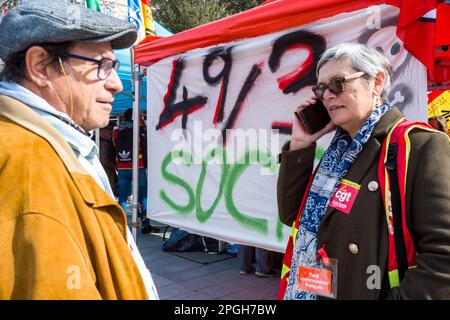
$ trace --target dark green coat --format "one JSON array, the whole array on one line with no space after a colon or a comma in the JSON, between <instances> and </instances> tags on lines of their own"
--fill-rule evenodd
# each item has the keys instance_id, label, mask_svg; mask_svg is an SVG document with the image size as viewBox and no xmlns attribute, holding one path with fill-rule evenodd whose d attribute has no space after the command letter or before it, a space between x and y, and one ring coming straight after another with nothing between
<instances>
[{"instance_id":1,"label":"dark green coat","mask_svg":"<svg viewBox=\"0 0 450 320\"><path fill-rule=\"evenodd\" d=\"M407 180L407 223L416 243L417 257L417 268L408 270L399 288L390 289L387 274L388 241L387 224L382 204L380 187L374 191L368 190L368 184L372 181L378 182L378 172L377 167L382 144L387 132L402 115L397 108L393 108L381 118L372 135L344 178L362 185L352 209L348 215L332 208L327 209L319 227L317 243L319 248L324 244L328 257L338 259L338 278L337 299L450 299L450 145L447 137L444 133L427 132L416 130L410 133L411 149ZM312 172L315 149L315 145L302 150L286 151L287 143L281 155L281 164L278 181L278 205L280 220L285 224L291 226L296 217L309 178ZM367 269L372 265L380 266L381 289L369 289L367 283L374 284L373 271Z\"/></svg>"}]
</instances>

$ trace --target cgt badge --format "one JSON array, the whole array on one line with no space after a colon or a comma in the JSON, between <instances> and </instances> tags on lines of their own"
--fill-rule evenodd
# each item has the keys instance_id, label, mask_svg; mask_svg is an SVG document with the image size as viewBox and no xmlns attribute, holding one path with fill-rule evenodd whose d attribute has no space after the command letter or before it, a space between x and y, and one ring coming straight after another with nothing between
<instances>
[{"instance_id":1,"label":"cgt badge","mask_svg":"<svg viewBox=\"0 0 450 320\"><path fill-rule=\"evenodd\" d=\"M338 188L332 199L329 206L347 214L349 214L356 198L361 186L353 182L343 179L342 178L341 184Z\"/></svg>"}]
</instances>

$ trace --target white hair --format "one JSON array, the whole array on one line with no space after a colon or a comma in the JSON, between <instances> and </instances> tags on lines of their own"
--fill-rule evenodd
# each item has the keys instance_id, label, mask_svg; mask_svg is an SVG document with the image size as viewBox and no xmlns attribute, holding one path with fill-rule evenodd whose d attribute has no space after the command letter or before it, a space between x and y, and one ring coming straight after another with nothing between
<instances>
[{"instance_id":1,"label":"white hair","mask_svg":"<svg viewBox=\"0 0 450 320\"><path fill-rule=\"evenodd\" d=\"M358 72L361 71L365 73L366 79L375 78L381 70L385 75L384 85L381 94L381 98L384 102L387 100L391 85L393 74L393 67L387 58L377 50L369 47L367 45L351 43L342 43L326 50L321 57L317 65L316 74L318 76L320 68L328 61L336 61L344 59L348 59L351 68Z\"/></svg>"}]
</instances>

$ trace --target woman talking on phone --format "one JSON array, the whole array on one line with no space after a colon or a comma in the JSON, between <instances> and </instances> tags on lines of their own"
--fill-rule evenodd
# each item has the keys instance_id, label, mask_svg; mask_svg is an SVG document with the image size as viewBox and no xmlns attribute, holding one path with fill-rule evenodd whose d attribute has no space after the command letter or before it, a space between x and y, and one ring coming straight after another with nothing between
<instances>
[{"instance_id":1,"label":"woman talking on phone","mask_svg":"<svg viewBox=\"0 0 450 320\"><path fill-rule=\"evenodd\" d=\"M292 228L283 263L279 298L288 300L319 299L323 297L342 299L450 299L450 147L448 137L423 123L408 122L396 107L389 105L387 98L392 76L392 68L388 60L376 50L360 44L342 44L325 51L317 65L318 82L313 88L314 96L298 108L294 121L291 141L283 147L278 184L278 204L280 220ZM317 139L336 128L336 133L315 170L313 164ZM321 103L332 120L319 129L311 118L311 108L320 108Z\"/></svg>"}]
</instances>

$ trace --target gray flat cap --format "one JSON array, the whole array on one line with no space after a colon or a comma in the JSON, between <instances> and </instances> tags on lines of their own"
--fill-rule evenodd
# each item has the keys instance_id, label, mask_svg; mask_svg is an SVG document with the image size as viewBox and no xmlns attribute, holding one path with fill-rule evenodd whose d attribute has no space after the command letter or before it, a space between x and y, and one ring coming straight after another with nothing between
<instances>
[{"instance_id":1,"label":"gray flat cap","mask_svg":"<svg viewBox=\"0 0 450 320\"><path fill-rule=\"evenodd\" d=\"M77 41L91 43L97 43L110 42L113 49L120 49L130 47L135 41L137 37L137 29L135 25L130 23L78 5L71 4L63 0L35 0L14 8L5 15L0 24L0 59L6 62L15 53L23 51L33 45L47 43L59 43L69 41Z\"/></svg>"}]
</instances>

